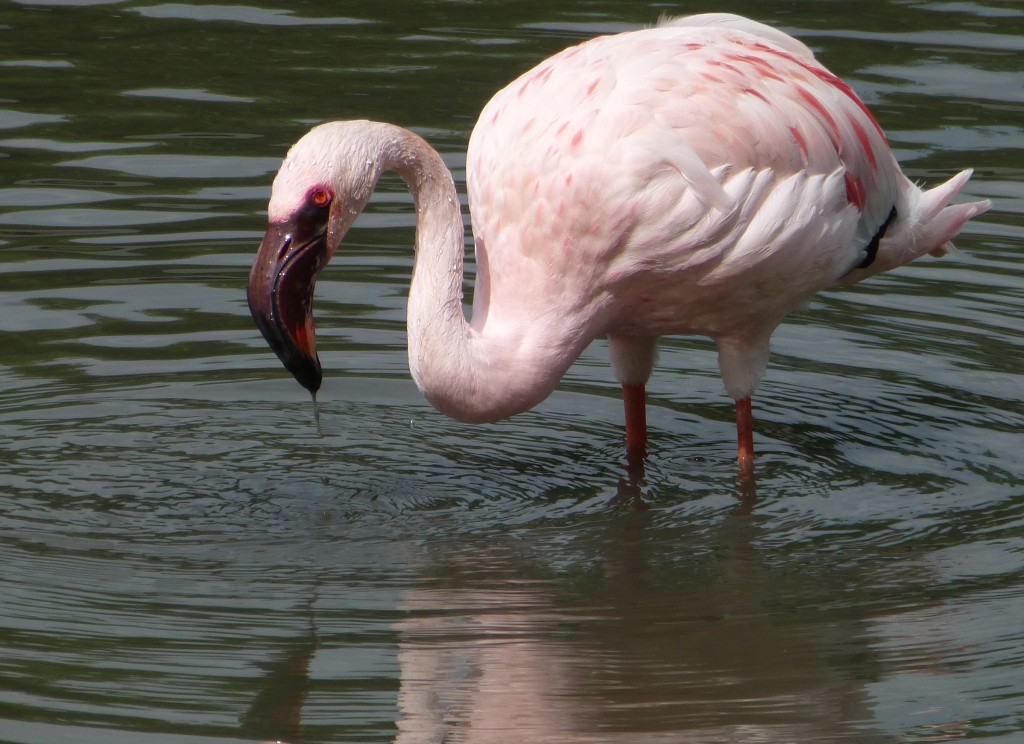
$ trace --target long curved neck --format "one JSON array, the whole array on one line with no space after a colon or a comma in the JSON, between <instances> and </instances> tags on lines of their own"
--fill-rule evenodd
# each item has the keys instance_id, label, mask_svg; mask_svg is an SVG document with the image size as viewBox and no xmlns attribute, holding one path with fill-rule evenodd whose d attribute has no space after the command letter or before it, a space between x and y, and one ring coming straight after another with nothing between
<instances>
[{"instance_id":1,"label":"long curved neck","mask_svg":"<svg viewBox=\"0 0 1024 744\"><path fill-rule=\"evenodd\" d=\"M450 172L437 152L420 137L404 129L393 127L394 138L386 145L382 168L395 170L410 187L417 211L416 254L408 302L408 348L410 369L417 386L438 410L456 419L469 422L491 422L527 410L547 397L576 356L559 353L547 344L534 344L526 335L529 322L486 333L467 322L462 305L463 261L465 234L459 198ZM488 283L485 264L478 265L477 290ZM487 316L487 298L482 296L475 299L475 312Z\"/></svg>"}]
</instances>

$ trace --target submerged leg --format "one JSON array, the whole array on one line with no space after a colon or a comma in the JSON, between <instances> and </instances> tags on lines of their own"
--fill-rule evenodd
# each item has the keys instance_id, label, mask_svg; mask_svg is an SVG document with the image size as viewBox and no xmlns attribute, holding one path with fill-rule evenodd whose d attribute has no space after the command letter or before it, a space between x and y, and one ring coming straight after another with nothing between
<instances>
[{"instance_id":1,"label":"submerged leg","mask_svg":"<svg viewBox=\"0 0 1024 744\"><path fill-rule=\"evenodd\" d=\"M751 474L754 464L753 426L751 398L749 396L736 401L736 414L738 449L738 460L740 468L742 474Z\"/></svg>"},{"instance_id":2,"label":"submerged leg","mask_svg":"<svg viewBox=\"0 0 1024 744\"><path fill-rule=\"evenodd\" d=\"M646 456L647 442L646 401L645 384L624 384L622 387L625 412L626 440L627 453L630 460L636 459L641 460Z\"/></svg>"},{"instance_id":3,"label":"submerged leg","mask_svg":"<svg viewBox=\"0 0 1024 744\"><path fill-rule=\"evenodd\" d=\"M617 493L614 502L624 505L628 504L633 508L640 511L648 509L650 505L643 500L642 487L645 477L645 463L647 452L646 397L645 384L622 384L625 413L626 439L626 477L619 479Z\"/></svg>"},{"instance_id":4,"label":"submerged leg","mask_svg":"<svg viewBox=\"0 0 1024 744\"><path fill-rule=\"evenodd\" d=\"M631 467L642 466L647 450L646 396L645 387L654 365L656 354L656 338L649 337L622 336L612 334L608 336L611 362L617 378L622 386L625 411L627 458Z\"/></svg>"}]
</instances>

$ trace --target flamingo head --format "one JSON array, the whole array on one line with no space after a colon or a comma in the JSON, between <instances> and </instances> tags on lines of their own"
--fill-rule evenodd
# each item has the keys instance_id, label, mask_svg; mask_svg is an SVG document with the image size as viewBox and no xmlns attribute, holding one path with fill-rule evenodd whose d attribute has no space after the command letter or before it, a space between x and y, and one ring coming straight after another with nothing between
<instances>
[{"instance_id":1,"label":"flamingo head","mask_svg":"<svg viewBox=\"0 0 1024 744\"><path fill-rule=\"evenodd\" d=\"M315 327L312 311L313 294L316 278L328 260L327 229L329 214L330 191L315 189L310 193L306 203L287 220L271 222L259 249L250 276L247 293L250 310L263 337L285 366L302 386L314 394L322 384L322 370L316 350Z\"/></svg>"},{"instance_id":2,"label":"flamingo head","mask_svg":"<svg viewBox=\"0 0 1024 744\"><path fill-rule=\"evenodd\" d=\"M269 225L259 249L250 275L247 294L250 310L263 337L285 366L302 386L315 394L322 382L322 369L317 353L312 304L316 279L339 245L343 236L367 202L379 175L379 168L357 151L366 138L358 135L359 122L336 122L315 127L293 146L275 179L268 211Z\"/></svg>"}]
</instances>

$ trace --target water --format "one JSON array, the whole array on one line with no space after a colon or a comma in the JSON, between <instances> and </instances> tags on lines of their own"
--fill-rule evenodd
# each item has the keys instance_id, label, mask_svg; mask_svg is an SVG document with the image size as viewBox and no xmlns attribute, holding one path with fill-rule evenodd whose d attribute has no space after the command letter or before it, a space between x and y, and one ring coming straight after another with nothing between
<instances>
[{"instance_id":1,"label":"water","mask_svg":"<svg viewBox=\"0 0 1024 744\"><path fill-rule=\"evenodd\" d=\"M867 15L833 3L739 4L733 8L797 32L874 107L910 177L933 184L968 165L977 168L968 196L992 198L994 210L968 227L952 260L922 262L852 289L825 293L779 330L767 379L755 400L759 454L756 500L735 476L732 412L706 340L667 339L651 388L652 452L644 483L623 485L621 407L602 343L590 348L552 398L533 412L495 426L465 427L433 413L409 380L404 348L404 299L410 268L411 202L397 179L387 179L318 286L321 355L328 375L318 400L324 437L318 437L309 400L266 349L245 308L244 283L262 232L270 179L288 145L317 120L368 116L414 127L439 147L463 188L463 151L476 114L493 90L548 54L592 34L634 27L688 7L665 4L413 2L268 5L29 0L0 8L0 272L0 448L0 741L33 744L228 742L858 742L1017 741L1024 728L1024 491L1021 462L1024 199L1020 3L878 2ZM630 508L637 490L651 508Z\"/></svg>"}]
</instances>

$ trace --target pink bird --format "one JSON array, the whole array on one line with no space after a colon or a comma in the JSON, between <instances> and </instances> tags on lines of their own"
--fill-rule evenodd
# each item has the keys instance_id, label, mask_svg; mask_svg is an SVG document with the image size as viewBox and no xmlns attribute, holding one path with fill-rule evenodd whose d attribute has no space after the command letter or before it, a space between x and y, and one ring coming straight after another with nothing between
<instances>
[{"instance_id":1,"label":"pink bird","mask_svg":"<svg viewBox=\"0 0 1024 744\"><path fill-rule=\"evenodd\" d=\"M470 139L466 169L477 269L471 320L462 307L464 227L454 180L437 152L416 134L393 125L362 120L317 125L291 148L273 184L267 232L258 252L248 286L249 305L263 336L298 381L315 395L322 379L311 309L315 281L368 201L383 170L395 170L411 188L418 216L413 274L408 299L409 364L414 381L433 406L461 422L491 422L528 410L545 399L589 343L606 335L613 369L624 393L627 453L642 460L647 442L645 386L654 366L659 336L697 333L715 340L724 386L736 403L740 470L750 473L754 454L750 400L768 365L770 336L783 319L820 289L856 282L927 254L942 255L966 221L988 209L987 201L950 204L971 175L968 170L925 192L903 175L876 120L850 87L822 66L804 44L776 29L730 14L708 14L663 21L657 27L592 39L552 56L498 92L484 108Z\"/></svg>"}]
</instances>

